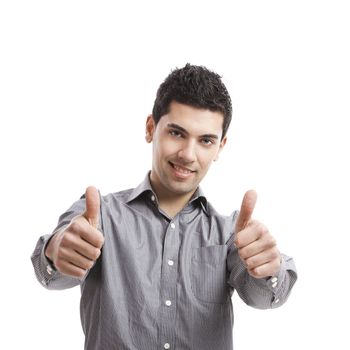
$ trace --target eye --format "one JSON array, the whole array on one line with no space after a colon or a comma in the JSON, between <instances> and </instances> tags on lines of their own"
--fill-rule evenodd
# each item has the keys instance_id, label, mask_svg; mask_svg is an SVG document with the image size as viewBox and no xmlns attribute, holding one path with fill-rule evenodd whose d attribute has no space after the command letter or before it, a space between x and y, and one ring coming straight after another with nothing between
<instances>
[{"instance_id":1,"label":"eye","mask_svg":"<svg viewBox=\"0 0 350 350\"><path fill-rule=\"evenodd\" d=\"M211 139L207 138L206 138L201 140L204 145L208 145L208 146L216 143Z\"/></svg>"},{"instance_id":2,"label":"eye","mask_svg":"<svg viewBox=\"0 0 350 350\"><path fill-rule=\"evenodd\" d=\"M170 130L169 133L171 136L178 137L176 138L182 137L182 135L179 131L175 130Z\"/></svg>"}]
</instances>

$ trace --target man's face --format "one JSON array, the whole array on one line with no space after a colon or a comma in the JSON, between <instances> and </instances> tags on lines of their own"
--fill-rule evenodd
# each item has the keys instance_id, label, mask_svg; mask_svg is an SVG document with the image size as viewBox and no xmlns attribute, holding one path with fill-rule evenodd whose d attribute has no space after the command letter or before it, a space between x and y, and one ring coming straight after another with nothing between
<instances>
[{"instance_id":1,"label":"man's face","mask_svg":"<svg viewBox=\"0 0 350 350\"><path fill-rule=\"evenodd\" d=\"M226 142L226 136L221 142L223 121L223 115L219 112L213 112L209 110L196 108L173 101L170 105L169 113L161 117L156 127L152 116L147 117L146 130L146 140L153 143L153 156L151 176L151 181L156 191L165 196L182 195L192 194L206 174L213 160L215 160L222 149Z\"/></svg>"}]
</instances>

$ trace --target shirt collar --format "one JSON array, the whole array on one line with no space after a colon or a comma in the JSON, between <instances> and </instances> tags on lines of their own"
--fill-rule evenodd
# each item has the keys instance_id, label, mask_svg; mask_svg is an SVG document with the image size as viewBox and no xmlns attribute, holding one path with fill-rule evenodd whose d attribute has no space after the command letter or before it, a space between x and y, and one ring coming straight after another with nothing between
<instances>
[{"instance_id":1,"label":"shirt collar","mask_svg":"<svg viewBox=\"0 0 350 350\"><path fill-rule=\"evenodd\" d=\"M151 193L157 198L156 194L153 189L150 182L150 170L146 175L144 179L137 187L132 190L127 201L127 203L131 202L132 201L140 196L144 193L148 192ZM197 201L199 202L203 209L207 214L208 210L208 203L206 198L200 186L199 186L194 193L192 197L189 202L189 204L193 203Z\"/></svg>"},{"instance_id":2,"label":"shirt collar","mask_svg":"<svg viewBox=\"0 0 350 350\"><path fill-rule=\"evenodd\" d=\"M207 212L208 214L208 204L207 199L204 194L200 186L199 186L195 192L194 193L192 197L189 202L190 204L196 202L194 201L198 201L202 207L206 214Z\"/></svg>"}]
</instances>

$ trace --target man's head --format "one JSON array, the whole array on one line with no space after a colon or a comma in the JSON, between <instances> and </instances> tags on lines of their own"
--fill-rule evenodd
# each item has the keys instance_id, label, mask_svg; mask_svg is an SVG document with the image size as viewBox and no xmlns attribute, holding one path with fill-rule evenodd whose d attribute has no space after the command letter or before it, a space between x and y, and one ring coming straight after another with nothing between
<instances>
[{"instance_id":1,"label":"man's head","mask_svg":"<svg viewBox=\"0 0 350 350\"><path fill-rule=\"evenodd\" d=\"M232 118L232 108L231 99L228 92L219 75L202 66L198 66L186 64L186 66L180 69L173 70L159 87L152 111L153 119L157 125L161 117L169 112L170 103L174 101L201 109L207 109L214 112L221 112L224 117L222 139L226 134Z\"/></svg>"},{"instance_id":2,"label":"man's head","mask_svg":"<svg viewBox=\"0 0 350 350\"><path fill-rule=\"evenodd\" d=\"M174 198L178 196L186 198L191 196L208 171L212 161L216 160L226 141L226 134L232 115L231 101L228 93L219 76L204 67L194 66L187 64L184 68L173 71L159 87L152 114L147 118L146 127L146 142L153 142L153 161L151 175L151 181L157 193L164 196Z\"/></svg>"}]
</instances>

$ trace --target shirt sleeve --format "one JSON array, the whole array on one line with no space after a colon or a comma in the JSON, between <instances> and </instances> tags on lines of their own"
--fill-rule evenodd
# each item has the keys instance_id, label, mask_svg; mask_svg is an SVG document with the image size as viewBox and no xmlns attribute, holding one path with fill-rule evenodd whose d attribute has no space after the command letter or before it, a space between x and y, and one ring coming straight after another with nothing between
<instances>
[{"instance_id":1,"label":"shirt sleeve","mask_svg":"<svg viewBox=\"0 0 350 350\"><path fill-rule=\"evenodd\" d=\"M228 284L237 291L241 299L248 305L260 309L265 309L276 308L282 305L286 302L297 279L297 271L293 259L287 255L281 254L281 265L278 274L269 278L258 279L251 276L247 270L239 256L237 248L233 245L234 232L228 242L227 268L228 270Z\"/></svg>"},{"instance_id":2,"label":"shirt sleeve","mask_svg":"<svg viewBox=\"0 0 350 350\"><path fill-rule=\"evenodd\" d=\"M37 280L47 289L54 290L60 290L74 287L81 284L86 277L86 276L82 279L68 276L63 274L56 270L52 263L45 255L45 249L51 237L57 232L68 226L72 219L78 215L81 215L85 210L85 194L80 199L73 204L68 210L59 217L58 223L51 235L45 235L40 237L32 254L31 259ZM101 220L99 220L99 225L98 229L102 229Z\"/></svg>"},{"instance_id":3,"label":"shirt sleeve","mask_svg":"<svg viewBox=\"0 0 350 350\"><path fill-rule=\"evenodd\" d=\"M52 290L60 290L70 288L80 284L81 280L80 279L71 277L63 274L56 270L51 261L49 261L45 255L45 250L46 246L53 234L51 235L47 235L40 237L37 243L34 251L31 258L37 280L46 288Z\"/></svg>"}]
</instances>

